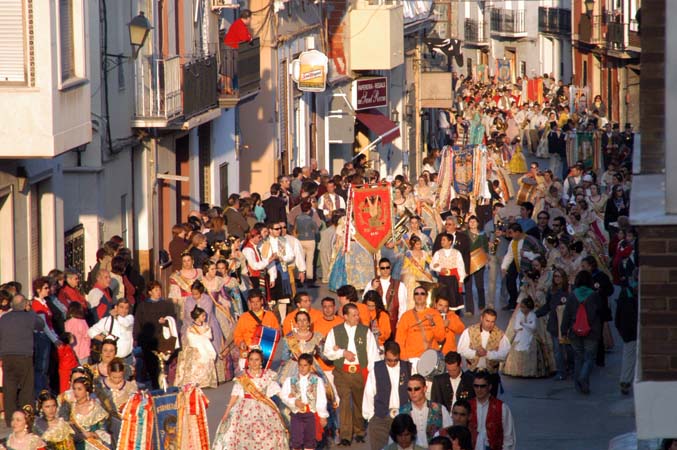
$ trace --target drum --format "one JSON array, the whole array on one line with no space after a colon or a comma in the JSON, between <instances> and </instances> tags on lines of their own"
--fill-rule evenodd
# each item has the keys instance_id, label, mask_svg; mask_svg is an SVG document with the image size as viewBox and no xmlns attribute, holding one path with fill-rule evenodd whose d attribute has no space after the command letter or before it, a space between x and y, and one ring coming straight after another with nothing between
<instances>
[{"instance_id":1,"label":"drum","mask_svg":"<svg viewBox=\"0 0 677 450\"><path fill-rule=\"evenodd\" d=\"M435 376L444 373L446 367L445 366L444 357L441 352L436 351L432 349L427 349L421 356L417 365L417 372L428 379L431 379Z\"/></svg>"},{"instance_id":2,"label":"drum","mask_svg":"<svg viewBox=\"0 0 677 450\"><path fill-rule=\"evenodd\" d=\"M275 354L280 338L280 333L278 329L263 326L259 325L256 329L254 334L253 341L255 345L259 347L263 353L264 359L263 364L263 368L268 369L271 362Z\"/></svg>"}]
</instances>

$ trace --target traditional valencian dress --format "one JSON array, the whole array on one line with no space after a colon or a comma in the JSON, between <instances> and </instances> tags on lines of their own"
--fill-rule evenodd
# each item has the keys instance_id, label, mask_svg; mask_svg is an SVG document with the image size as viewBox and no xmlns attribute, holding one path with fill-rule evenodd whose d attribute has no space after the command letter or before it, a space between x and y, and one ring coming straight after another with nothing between
<instances>
[{"instance_id":1,"label":"traditional valencian dress","mask_svg":"<svg viewBox=\"0 0 677 450\"><path fill-rule=\"evenodd\" d=\"M330 272L329 290L334 292L340 287L347 284L355 286L364 286L372 280L374 276L373 266L374 264L373 256L358 242L353 239L354 231L351 223L350 239L351 237L350 248L348 252L344 252L344 241L346 234L345 216L339 220L335 237L335 241L338 251Z\"/></svg>"},{"instance_id":2,"label":"traditional valencian dress","mask_svg":"<svg viewBox=\"0 0 677 450\"><path fill-rule=\"evenodd\" d=\"M412 251L408 250L405 254L401 279L407 288L408 298L406 309L409 310L414 307L413 294L415 288L419 286L421 282L426 283L435 283L436 279L431 271L430 265L432 261L431 255L426 251L422 251L422 255L420 258L416 257Z\"/></svg>"},{"instance_id":3,"label":"traditional valencian dress","mask_svg":"<svg viewBox=\"0 0 677 450\"><path fill-rule=\"evenodd\" d=\"M208 296L213 301L215 317L224 339L223 343L225 351L225 356L219 356L216 361L217 373L217 381L221 382L230 381L234 376L238 365L239 355L239 350L233 340L233 335L237 319L243 312L234 306L241 303L239 287L228 289L223 278L217 276L211 281L204 278L202 281L207 291ZM231 297L229 293L237 291L237 297ZM236 282L234 278L230 278L231 282Z\"/></svg>"},{"instance_id":4,"label":"traditional valencian dress","mask_svg":"<svg viewBox=\"0 0 677 450\"><path fill-rule=\"evenodd\" d=\"M169 280L170 286L168 297L175 303L177 314L183 314L183 309L184 301L193 294L191 292L191 287L194 282L202 279L202 273L201 269L193 269L188 274L184 274L182 270L177 271L171 275ZM181 319L185 320L189 319L190 315L187 318L181 317Z\"/></svg>"},{"instance_id":5,"label":"traditional valencian dress","mask_svg":"<svg viewBox=\"0 0 677 450\"><path fill-rule=\"evenodd\" d=\"M75 405L71 405L71 423L76 430L83 431L92 432L96 434L97 438L87 438L83 441L75 443L78 450L109 450L111 447L111 435L105 430L105 425L109 415L103 408L98 401L94 399L90 399L90 408L88 412L84 414L80 414L75 411Z\"/></svg>"},{"instance_id":6,"label":"traditional valencian dress","mask_svg":"<svg viewBox=\"0 0 677 450\"><path fill-rule=\"evenodd\" d=\"M7 439L5 446L8 450L47 450L48 447L45 446L45 442L36 435L31 433L26 436L19 444L18 440L14 437L14 433L11 433Z\"/></svg>"},{"instance_id":7,"label":"traditional valencian dress","mask_svg":"<svg viewBox=\"0 0 677 450\"><path fill-rule=\"evenodd\" d=\"M217 355L211 341L212 335L209 325L205 324L201 326L194 324L187 329L186 338L186 343L179 355L175 385L179 387L189 383L195 384L201 388L208 387L213 388L217 388L217 377L215 363Z\"/></svg>"},{"instance_id":8,"label":"traditional valencian dress","mask_svg":"<svg viewBox=\"0 0 677 450\"><path fill-rule=\"evenodd\" d=\"M34 426L34 432L40 435L41 439L45 442L50 450L75 450L76 448L73 438L74 432L71 426L62 418L57 418L50 427L47 421L42 417L36 419Z\"/></svg>"},{"instance_id":9,"label":"traditional valencian dress","mask_svg":"<svg viewBox=\"0 0 677 450\"><path fill-rule=\"evenodd\" d=\"M212 450L281 450L289 448L288 434L284 422L276 405L270 398L280 393L281 387L275 380L277 376L276 372L264 370L259 377L252 377L247 370L241 376L236 378L237 383L233 387L231 395L239 398L227 417L220 423L215 436Z\"/></svg>"},{"instance_id":10,"label":"traditional valencian dress","mask_svg":"<svg viewBox=\"0 0 677 450\"><path fill-rule=\"evenodd\" d=\"M554 368L548 359L546 353L545 342L538 332L539 322L532 310L526 316L519 308L515 314L511 325L506 331L506 335L512 342L511 348L503 365L503 373L507 375L519 377L542 377L550 375Z\"/></svg>"}]
</instances>

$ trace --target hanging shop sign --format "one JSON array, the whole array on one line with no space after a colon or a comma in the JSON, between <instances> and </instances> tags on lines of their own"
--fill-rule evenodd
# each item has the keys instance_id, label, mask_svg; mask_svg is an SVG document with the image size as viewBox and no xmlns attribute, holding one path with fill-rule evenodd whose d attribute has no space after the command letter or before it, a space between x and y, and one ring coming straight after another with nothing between
<instances>
[{"instance_id":1,"label":"hanging shop sign","mask_svg":"<svg viewBox=\"0 0 677 450\"><path fill-rule=\"evenodd\" d=\"M324 92L326 88L326 84L328 69L328 59L326 55L317 50L310 50L301 53L298 59L293 61L291 67L291 72L292 78L297 84L298 90L308 92Z\"/></svg>"},{"instance_id":2,"label":"hanging shop sign","mask_svg":"<svg viewBox=\"0 0 677 450\"><path fill-rule=\"evenodd\" d=\"M388 79L385 77L363 77L352 82L352 104L355 110L362 110L371 108L384 107L388 105Z\"/></svg>"}]
</instances>

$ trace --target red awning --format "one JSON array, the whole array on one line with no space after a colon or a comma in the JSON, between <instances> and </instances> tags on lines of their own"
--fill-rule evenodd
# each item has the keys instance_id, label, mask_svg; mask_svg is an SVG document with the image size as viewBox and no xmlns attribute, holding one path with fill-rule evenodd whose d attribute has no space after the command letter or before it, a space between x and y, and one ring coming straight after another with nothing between
<instances>
[{"instance_id":1,"label":"red awning","mask_svg":"<svg viewBox=\"0 0 677 450\"><path fill-rule=\"evenodd\" d=\"M381 139L381 143L386 144L391 142L395 139L400 136L400 125L394 122L378 111L365 111L363 112L357 112L356 118L367 127Z\"/></svg>"}]
</instances>

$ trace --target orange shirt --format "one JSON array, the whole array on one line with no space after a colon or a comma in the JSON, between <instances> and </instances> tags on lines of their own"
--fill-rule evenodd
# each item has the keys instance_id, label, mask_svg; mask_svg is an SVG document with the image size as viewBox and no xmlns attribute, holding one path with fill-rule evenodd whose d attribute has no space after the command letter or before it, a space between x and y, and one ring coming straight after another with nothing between
<instances>
[{"instance_id":1,"label":"orange shirt","mask_svg":"<svg viewBox=\"0 0 677 450\"><path fill-rule=\"evenodd\" d=\"M243 342L247 345L253 345L252 339L258 324L249 312L248 312L241 315L235 327L234 334L234 343L238 346ZM262 325L268 327L278 329L280 328L279 322L275 314L269 311L263 311L263 315L258 317L262 320Z\"/></svg>"},{"instance_id":2,"label":"orange shirt","mask_svg":"<svg viewBox=\"0 0 677 450\"><path fill-rule=\"evenodd\" d=\"M383 346L386 340L390 337L392 330L391 331L390 318L387 312L382 312L379 316L377 323L378 328L380 332L378 339L378 345ZM370 311L370 323L375 319L376 311Z\"/></svg>"},{"instance_id":3,"label":"orange shirt","mask_svg":"<svg viewBox=\"0 0 677 450\"><path fill-rule=\"evenodd\" d=\"M296 315L299 310L297 309L292 312L286 315L282 326L283 336L286 336L293 331L292 330L294 323ZM310 316L311 325L314 325L317 321L323 317L322 312L316 309L310 308L308 312ZM316 330L313 328L314 332Z\"/></svg>"},{"instance_id":4,"label":"orange shirt","mask_svg":"<svg viewBox=\"0 0 677 450\"><path fill-rule=\"evenodd\" d=\"M358 309L361 324L368 327L370 326L370 312L366 304L362 303L358 303L352 302ZM339 312L342 317L342 306L339 306Z\"/></svg>"},{"instance_id":5,"label":"orange shirt","mask_svg":"<svg viewBox=\"0 0 677 450\"><path fill-rule=\"evenodd\" d=\"M320 319L313 323L313 330L321 334L326 338L328 334L334 327L343 323L345 321L339 316L336 314L332 320L326 320L323 315L320 315ZM326 364L322 359L316 358L317 362L324 371L332 371L335 366Z\"/></svg>"},{"instance_id":6,"label":"orange shirt","mask_svg":"<svg viewBox=\"0 0 677 450\"><path fill-rule=\"evenodd\" d=\"M445 330L442 318L439 312L433 308L426 308L424 311L416 312L418 316L418 321L415 315L415 310L407 310L401 318L397 326L396 337L396 342L400 345L401 351L401 359L406 360L410 358L418 358L426 349L438 347L437 342L443 340L445 336ZM434 326L424 317L429 314L433 316ZM428 344L424 341L423 334Z\"/></svg>"},{"instance_id":7,"label":"orange shirt","mask_svg":"<svg viewBox=\"0 0 677 450\"><path fill-rule=\"evenodd\" d=\"M458 336L465 330L465 326L457 314L453 311L448 311L447 318L449 321L449 325L445 327L445 334L446 340L445 340L441 350L442 354L445 355L451 351L457 351L457 347L456 336ZM441 341L436 343L435 349L440 346Z\"/></svg>"}]
</instances>

